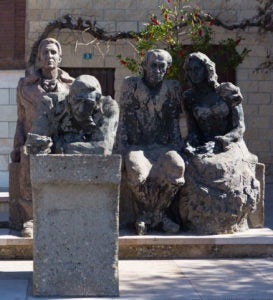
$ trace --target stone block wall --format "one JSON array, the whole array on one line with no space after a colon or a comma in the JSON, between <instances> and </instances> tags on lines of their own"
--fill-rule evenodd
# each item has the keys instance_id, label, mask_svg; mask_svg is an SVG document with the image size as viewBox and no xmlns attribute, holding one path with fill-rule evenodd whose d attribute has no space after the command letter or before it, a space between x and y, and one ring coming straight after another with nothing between
<instances>
[{"instance_id":1,"label":"stone block wall","mask_svg":"<svg viewBox=\"0 0 273 300\"><path fill-rule=\"evenodd\" d=\"M214 42L216 43L228 37L243 38L240 47L246 47L252 51L242 64L238 67L236 75L238 85L241 89L244 96L244 109L247 128L245 136L248 147L251 151L259 156L260 161L266 164L267 181L273 179L273 135L272 131L273 123L271 116L273 112L272 88L273 84L273 72L255 72L255 68L265 60L267 54L272 50L273 38L272 34L259 32L258 28L248 28L244 30L238 30L230 31L214 26ZM26 15L26 59L28 59L34 42L38 39L47 24L67 14L88 18L95 22L107 32L128 31L141 29L144 23L149 21L149 13L159 11L159 5L165 0L99 0L64 0L60 1L40 0L27 0ZM129 41L121 40L115 43L106 43L94 39L91 35L69 30L55 31L50 34L61 42L63 49L63 67L98 68L115 68L115 99L119 98L120 87L124 77L131 74L128 70L122 67L115 55L133 53L133 47ZM212 0L208 1L198 0L192 0L190 4L196 4L200 7L218 17L223 21L229 24L234 24L257 14L258 0ZM83 59L83 52L92 53L92 59L88 60ZM0 151L7 146L1 140ZM8 130L3 127L2 131Z\"/></svg>"},{"instance_id":2,"label":"stone block wall","mask_svg":"<svg viewBox=\"0 0 273 300\"><path fill-rule=\"evenodd\" d=\"M16 94L16 89L18 81L20 77L24 76L24 70L13 71L12 70L0 71L0 135L0 188L4 188L8 187L8 173L9 155L11 151L13 143L13 139L15 131L17 117Z\"/></svg>"}]
</instances>

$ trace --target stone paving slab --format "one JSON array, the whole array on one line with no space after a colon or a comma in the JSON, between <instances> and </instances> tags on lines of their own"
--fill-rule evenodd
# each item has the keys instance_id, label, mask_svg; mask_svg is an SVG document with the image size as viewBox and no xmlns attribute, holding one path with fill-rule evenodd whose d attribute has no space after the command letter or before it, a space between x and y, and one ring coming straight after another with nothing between
<instances>
[{"instance_id":1,"label":"stone paving slab","mask_svg":"<svg viewBox=\"0 0 273 300\"><path fill-rule=\"evenodd\" d=\"M120 297L116 298L111 297L73 298L49 297L51 298L31 296L31 280L33 264L32 261L0 261L0 300L58 300L65 299L73 300L116 299L141 300L170 300L174 299L185 300L273 300L273 258L265 259L212 259L206 260L200 259L166 260L119 260L120 286Z\"/></svg>"},{"instance_id":2,"label":"stone paving slab","mask_svg":"<svg viewBox=\"0 0 273 300\"><path fill-rule=\"evenodd\" d=\"M273 299L273 288L272 281L261 274L254 264L254 265L248 260L198 260L194 261L190 260L191 261L177 261L177 265L181 265L181 268L197 292L200 294L202 299L232 299L236 300L247 299L252 300L268 299ZM271 270L273 264L272 259L265 264ZM264 263L264 259L259 262Z\"/></svg>"},{"instance_id":3,"label":"stone paving slab","mask_svg":"<svg viewBox=\"0 0 273 300\"><path fill-rule=\"evenodd\" d=\"M27 287L28 287L28 281L26 280L22 280L19 279L15 280L0 280L0 299L3 300L25 300Z\"/></svg>"}]
</instances>

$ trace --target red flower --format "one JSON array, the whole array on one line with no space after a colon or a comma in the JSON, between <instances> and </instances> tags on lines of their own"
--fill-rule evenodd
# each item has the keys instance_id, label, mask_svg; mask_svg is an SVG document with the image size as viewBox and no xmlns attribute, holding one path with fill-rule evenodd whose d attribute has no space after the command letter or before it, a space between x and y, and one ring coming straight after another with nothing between
<instances>
[{"instance_id":1,"label":"red flower","mask_svg":"<svg viewBox=\"0 0 273 300\"><path fill-rule=\"evenodd\" d=\"M124 60L120 60L120 63L125 66L127 65L127 62Z\"/></svg>"},{"instance_id":2,"label":"red flower","mask_svg":"<svg viewBox=\"0 0 273 300\"><path fill-rule=\"evenodd\" d=\"M241 39L239 39L234 42L238 45L241 41Z\"/></svg>"},{"instance_id":3,"label":"red flower","mask_svg":"<svg viewBox=\"0 0 273 300\"><path fill-rule=\"evenodd\" d=\"M184 55L184 51L183 50L179 50L178 53L179 56L183 56Z\"/></svg>"},{"instance_id":4,"label":"red flower","mask_svg":"<svg viewBox=\"0 0 273 300\"><path fill-rule=\"evenodd\" d=\"M214 25L214 20L211 20L209 23L210 26Z\"/></svg>"},{"instance_id":5,"label":"red flower","mask_svg":"<svg viewBox=\"0 0 273 300\"><path fill-rule=\"evenodd\" d=\"M183 14L182 16L181 14L180 19L183 20L184 18Z\"/></svg>"},{"instance_id":6,"label":"red flower","mask_svg":"<svg viewBox=\"0 0 273 300\"><path fill-rule=\"evenodd\" d=\"M201 27L198 31L198 35L201 36L202 35L202 31Z\"/></svg>"},{"instance_id":7,"label":"red flower","mask_svg":"<svg viewBox=\"0 0 273 300\"><path fill-rule=\"evenodd\" d=\"M168 19L168 14L165 14L165 19Z\"/></svg>"},{"instance_id":8,"label":"red flower","mask_svg":"<svg viewBox=\"0 0 273 300\"><path fill-rule=\"evenodd\" d=\"M167 0L168 3L170 3L170 0Z\"/></svg>"},{"instance_id":9,"label":"red flower","mask_svg":"<svg viewBox=\"0 0 273 300\"><path fill-rule=\"evenodd\" d=\"M152 18L150 19L152 24L157 25L161 24L159 22L156 18Z\"/></svg>"}]
</instances>

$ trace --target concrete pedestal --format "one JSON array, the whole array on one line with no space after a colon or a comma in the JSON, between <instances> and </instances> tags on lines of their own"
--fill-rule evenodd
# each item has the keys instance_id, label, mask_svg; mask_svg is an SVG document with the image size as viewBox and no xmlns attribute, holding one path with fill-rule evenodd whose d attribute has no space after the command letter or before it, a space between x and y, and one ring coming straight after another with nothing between
<instances>
[{"instance_id":1,"label":"concrete pedestal","mask_svg":"<svg viewBox=\"0 0 273 300\"><path fill-rule=\"evenodd\" d=\"M39 155L31 157L31 175L33 194L34 232L34 258L33 295L39 296L119 296L118 264L118 207L121 159L119 155L114 155L106 157L98 155Z\"/></svg>"},{"instance_id":2,"label":"concrete pedestal","mask_svg":"<svg viewBox=\"0 0 273 300\"><path fill-rule=\"evenodd\" d=\"M22 208L21 208L19 203L20 195L20 184L19 180L20 172L20 163L10 163L9 166L9 226L11 229L20 230L22 229L23 219L23 213Z\"/></svg>"}]
</instances>

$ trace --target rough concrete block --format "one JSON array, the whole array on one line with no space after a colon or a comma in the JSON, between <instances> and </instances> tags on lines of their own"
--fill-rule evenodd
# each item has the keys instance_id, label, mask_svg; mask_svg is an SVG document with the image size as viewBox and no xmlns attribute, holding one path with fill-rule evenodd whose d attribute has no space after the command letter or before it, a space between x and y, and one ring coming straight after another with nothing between
<instances>
[{"instance_id":1,"label":"rough concrete block","mask_svg":"<svg viewBox=\"0 0 273 300\"><path fill-rule=\"evenodd\" d=\"M25 72L24 70L1 70L0 73L0 87L1 89L16 88L18 83L19 79L24 76ZM8 92L7 90L5 93Z\"/></svg>"},{"instance_id":2,"label":"rough concrete block","mask_svg":"<svg viewBox=\"0 0 273 300\"><path fill-rule=\"evenodd\" d=\"M8 186L8 178L9 174L8 171L0 171L0 187L3 188L7 188Z\"/></svg>"},{"instance_id":3,"label":"rough concrete block","mask_svg":"<svg viewBox=\"0 0 273 300\"><path fill-rule=\"evenodd\" d=\"M127 22L117 22L117 31L127 32L134 31L132 32L137 32L138 24L136 21L131 22L129 21Z\"/></svg>"},{"instance_id":4,"label":"rough concrete block","mask_svg":"<svg viewBox=\"0 0 273 300\"><path fill-rule=\"evenodd\" d=\"M14 105L16 105L16 92L17 92L15 88L10 88L9 91L9 104Z\"/></svg>"},{"instance_id":5,"label":"rough concrete block","mask_svg":"<svg viewBox=\"0 0 273 300\"><path fill-rule=\"evenodd\" d=\"M0 155L0 170L3 171L7 171L8 169L9 159L9 155Z\"/></svg>"},{"instance_id":6,"label":"rough concrete block","mask_svg":"<svg viewBox=\"0 0 273 300\"><path fill-rule=\"evenodd\" d=\"M0 150L0 154L9 154L11 152L13 145L13 139L4 138L0 138L0 146L1 144Z\"/></svg>"},{"instance_id":7,"label":"rough concrete block","mask_svg":"<svg viewBox=\"0 0 273 300\"><path fill-rule=\"evenodd\" d=\"M0 88L0 105L5 105L9 104L9 90L4 88Z\"/></svg>"},{"instance_id":8,"label":"rough concrete block","mask_svg":"<svg viewBox=\"0 0 273 300\"><path fill-rule=\"evenodd\" d=\"M33 293L37 296L118 296L119 292L118 265L118 207L121 159L119 155L106 156L96 155L38 155L31 157L31 177L33 193L34 233L34 260Z\"/></svg>"},{"instance_id":9,"label":"rough concrete block","mask_svg":"<svg viewBox=\"0 0 273 300\"><path fill-rule=\"evenodd\" d=\"M16 121L17 119L17 109L15 105L2 105L1 108L1 112L0 121Z\"/></svg>"},{"instance_id":10,"label":"rough concrete block","mask_svg":"<svg viewBox=\"0 0 273 300\"><path fill-rule=\"evenodd\" d=\"M15 134L16 128L16 122L8 122L8 137L13 139Z\"/></svg>"},{"instance_id":11,"label":"rough concrete block","mask_svg":"<svg viewBox=\"0 0 273 300\"><path fill-rule=\"evenodd\" d=\"M24 216L22 209L19 202L20 196L20 184L19 180L20 168L20 163L10 163L9 166L9 226L11 229L20 230L22 227Z\"/></svg>"},{"instance_id":12,"label":"rough concrete block","mask_svg":"<svg viewBox=\"0 0 273 300\"><path fill-rule=\"evenodd\" d=\"M264 207L265 179L265 165L261 163L257 163L259 164L256 164L256 177L260 182L260 200L255 211L249 215L248 219L248 223L250 228L263 228L264 226Z\"/></svg>"},{"instance_id":13,"label":"rough concrete block","mask_svg":"<svg viewBox=\"0 0 273 300\"><path fill-rule=\"evenodd\" d=\"M1 122L0 120L0 137L3 138L8 138L9 136L9 128L7 120L6 122Z\"/></svg>"},{"instance_id":14,"label":"rough concrete block","mask_svg":"<svg viewBox=\"0 0 273 300\"><path fill-rule=\"evenodd\" d=\"M139 4L137 1L133 0L118 0L114 1L116 2L116 8L119 9L133 9L133 10L138 8ZM151 3L151 1L148 2ZM147 4L147 1L146 2Z\"/></svg>"}]
</instances>

